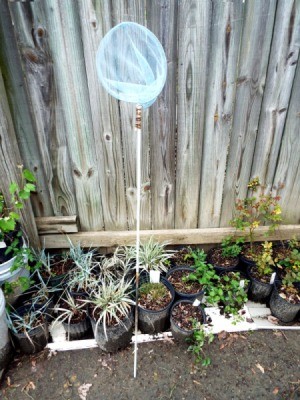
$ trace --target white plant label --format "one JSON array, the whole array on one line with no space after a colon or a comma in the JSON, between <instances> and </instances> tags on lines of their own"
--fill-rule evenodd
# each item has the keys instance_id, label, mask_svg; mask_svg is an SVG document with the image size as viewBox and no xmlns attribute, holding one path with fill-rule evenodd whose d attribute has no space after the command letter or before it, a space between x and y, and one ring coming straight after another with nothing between
<instances>
[{"instance_id":1,"label":"white plant label","mask_svg":"<svg viewBox=\"0 0 300 400\"><path fill-rule=\"evenodd\" d=\"M200 301L197 299L195 299L193 303L193 306L198 307L200 305Z\"/></svg>"},{"instance_id":2,"label":"white plant label","mask_svg":"<svg viewBox=\"0 0 300 400\"><path fill-rule=\"evenodd\" d=\"M276 272L272 273L270 280L270 284L273 284L275 280L276 274Z\"/></svg>"},{"instance_id":3,"label":"white plant label","mask_svg":"<svg viewBox=\"0 0 300 400\"><path fill-rule=\"evenodd\" d=\"M242 288L246 287L245 286L245 282L246 281L242 280L241 279L239 287L240 286Z\"/></svg>"},{"instance_id":4,"label":"white plant label","mask_svg":"<svg viewBox=\"0 0 300 400\"><path fill-rule=\"evenodd\" d=\"M5 242L4 241L0 241L0 248L6 248L7 246Z\"/></svg>"},{"instance_id":5,"label":"white plant label","mask_svg":"<svg viewBox=\"0 0 300 400\"><path fill-rule=\"evenodd\" d=\"M150 283L159 283L160 281L160 271L152 270L150 270Z\"/></svg>"}]
</instances>

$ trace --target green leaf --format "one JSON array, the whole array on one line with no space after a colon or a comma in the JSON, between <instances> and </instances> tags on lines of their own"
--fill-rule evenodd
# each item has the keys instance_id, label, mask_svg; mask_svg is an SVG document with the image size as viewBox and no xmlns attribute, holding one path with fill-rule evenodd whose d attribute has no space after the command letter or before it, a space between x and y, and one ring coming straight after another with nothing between
<instances>
[{"instance_id":1,"label":"green leaf","mask_svg":"<svg viewBox=\"0 0 300 400\"><path fill-rule=\"evenodd\" d=\"M27 183L24 187L24 190L27 192L31 192L36 190L36 186L35 185L31 183Z\"/></svg>"},{"instance_id":2,"label":"green leaf","mask_svg":"<svg viewBox=\"0 0 300 400\"><path fill-rule=\"evenodd\" d=\"M10 218L17 220L20 218L19 214L18 214L14 212L10 212L9 214Z\"/></svg>"},{"instance_id":3,"label":"green leaf","mask_svg":"<svg viewBox=\"0 0 300 400\"><path fill-rule=\"evenodd\" d=\"M13 194L18 190L18 186L17 183L13 182L12 182L9 187L9 191L12 195Z\"/></svg>"},{"instance_id":4,"label":"green leaf","mask_svg":"<svg viewBox=\"0 0 300 400\"><path fill-rule=\"evenodd\" d=\"M36 179L33 173L27 169L24 169L23 171L23 175L26 180L30 182L36 182Z\"/></svg>"},{"instance_id":5,"label":"green leaf","mask_svg":"<svg viewBox=\"0 0 300 400\"><path fill-rule=\"evenodd\" d=\"M30 196L30 192L24 191L26 190L22 190L19 192L19 196L20 198L25 200L29 198Z\"/></svg>"}]
</instances>

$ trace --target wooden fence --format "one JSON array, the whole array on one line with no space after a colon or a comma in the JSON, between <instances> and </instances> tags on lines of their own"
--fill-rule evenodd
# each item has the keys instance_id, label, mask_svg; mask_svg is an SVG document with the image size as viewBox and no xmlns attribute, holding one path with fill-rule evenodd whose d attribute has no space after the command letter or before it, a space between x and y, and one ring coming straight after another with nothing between
<instances>
[{"instance_id":1,"label":"wooden fence","mask_svg":"<svg viewBox=\"0 0 300 400\"><path fill-rule=\"evenodd\" d=\"M95 55L101 38L120 21L134 21L146 26L156 34L165 49L168 62L168 77L164 90L155 104L144 112L142 155L142 198L141 225L143 229L213 228L227 226L233 214L235 198L246 196L248 180L257 175L267 187L285 185L281 192L283 212L286 223L300 224L300 65L299 58L300 36L300 0L129 0L36 0L29 2L13 2L3 0L0 5L0 64L4 85L0 86L9 106L3 106L0 127L0 147L7 141L19 153L25 165L36 173L39 187L31 202L35 217L78 215L81 231L121 231L134 229L136 196L135 171L135 138L133 130L134 105L117 101L108 95L100 85L96 76ZM1 172L7 164L14 168L18 158L11 155L8 163L5 153L0 160ZM5 184L7 174L1 174L0 187ZM12 122L8 132L7 123L11 118Z\"/></svg>"}]
</instances>

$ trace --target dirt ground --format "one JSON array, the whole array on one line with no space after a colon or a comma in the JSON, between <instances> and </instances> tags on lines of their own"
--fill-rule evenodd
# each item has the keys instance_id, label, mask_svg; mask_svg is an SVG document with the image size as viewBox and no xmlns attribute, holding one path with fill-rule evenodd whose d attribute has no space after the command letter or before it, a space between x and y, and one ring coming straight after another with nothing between
<instances>
[{"instance_id":1,"label":"dirt ground","mask_svg":"<svg viewBox=\"0 0 300 400\"><path fill-rule=\"evenodd\" d=\"M213 364L206 368L194 365L193 355L187 351L187 344L178 345L170 340L166 342L155 342L140 344L138 352L138 377L133 379L133 358L132 347L111 355L102 353L99 349L59 352L50 357L47 351L34 356L16 356L4 377L0 391L0 398L6 400L32 399L37 400L59 400L63 399L78 400L134 399L182 400L199 399L203 400L290 399L300 399L300 350L299 331L257 331L252 333L232 334L220 334L206 350Z\"/></svg>"}]
</instances>

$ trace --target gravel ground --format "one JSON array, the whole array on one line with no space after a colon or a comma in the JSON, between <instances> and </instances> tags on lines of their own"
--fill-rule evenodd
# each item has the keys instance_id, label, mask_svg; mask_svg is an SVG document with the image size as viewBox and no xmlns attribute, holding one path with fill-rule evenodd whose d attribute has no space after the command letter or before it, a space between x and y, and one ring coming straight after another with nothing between
<instances>
[{"instance_id":1,"label":"gravel ground","mask_svg":"<svg viewBox=\"0 0 300 400\"><path fill-rule=\"evenodd\" d=\"M99 349L90 349L77 351L61 352L51 355L46 351L34 356L16 356L4 377L0 391L0 398L7 400L31 399L38 400L84 399L107 400L114 399L118 400L177 399L227 400L264 399L300 399L300 350L299 331L257 331L252 333L234 334L220 333L206 351L212 362L211 366L205 368L194 364L194 357L187 349L186 344L178 344L170 340L140 344L138 352L138 377L133 379L133 358L132 347L111 355L102 353Z\"/></svg>"}]
</instances>

